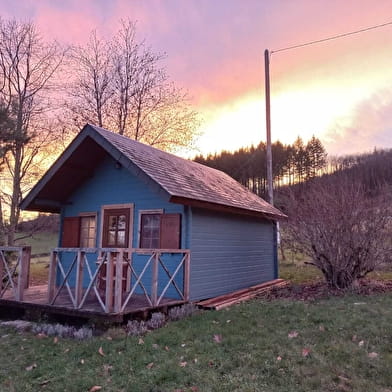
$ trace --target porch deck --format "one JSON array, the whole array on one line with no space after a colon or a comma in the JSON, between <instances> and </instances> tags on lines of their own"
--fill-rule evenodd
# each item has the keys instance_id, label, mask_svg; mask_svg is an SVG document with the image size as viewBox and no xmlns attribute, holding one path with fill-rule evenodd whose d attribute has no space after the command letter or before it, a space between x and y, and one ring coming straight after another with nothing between
<instances>
[{"instance_id":1,"label":"porch deck","mask_svg":"<svg viewBox=\"0 0 392 392\"><path fill-rule=\"evenodd\" d=\"M152 307L144 295L133 295L131 299L126 306L123 312L119 313L104 313L96 297L91 292L87 297L82 309L75 309L66 289L62 289L54 305L48 304L48 285L37 285L25 289L23 301L16 301L13 293L10 289L5 292L0 300L0 308L5 316L7 315L7 310L14 309L18 309L23 312L28 312L32 310L41 314L52 315L61 315L70 316L83 319L91 319L91 318L115 322L122 322L133 315L141 315L154 310L165 309L171 306L184 304L187 301L181 300L174 300L171 298L163 298L158 306Z\"/></svg>"},{"instance_id":2,"label":"porch deck","mask_svg":"<svg viewBox=\"0 0 392 392\"><path fill-rule=\"evenodd\" d=\"M122 322L136 313L144 315L151 311L185 303L189 301L189 250L137 249L57 248L52 250L48 280L48 284L29 287L30 249L26 247L0 247L0 274L3 278L0 282L0 311L6 316L17 309L23 312L54 315L65 315L77 318L91 318L117 322ZM173 265L173 255L178 255ZM137 258L141 254L144 259ZM165 255L169 257L165 261Z\"/></svg>"}]
</instances>

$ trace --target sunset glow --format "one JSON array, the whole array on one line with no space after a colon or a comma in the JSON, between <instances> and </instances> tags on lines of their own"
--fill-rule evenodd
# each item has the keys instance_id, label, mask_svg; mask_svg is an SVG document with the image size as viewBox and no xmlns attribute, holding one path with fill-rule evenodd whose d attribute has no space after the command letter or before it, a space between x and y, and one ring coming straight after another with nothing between
<instances>
[{"instance_id":1,"label":"sunset glow","mask_svg":"<svg viewBox=\"0 0 392 392\"><path fill-rule=\"evenodd\" d=\"M167 53L166 68L172 80L189 92L194 106L203 120L200 130L202 134L197 143L198 152L209 153L235 149L265 140L264 64L263 53L266 48L273 50L387 22L392 10L392 2L382 0L375 2L370 0L348 1L299 0L295 2L282 2L253 0L239 1L180 0L160 1L156 0L136 1L75 1L24 0L18 1L0 0L0 4L3 17L33 20L46 38L54 38L65 44L79 44L84 42L93 28L103 37L110 36L118 27L120 18L127 17L137 21L138 36L156 51ZM330 154L344 154L392 147L392 25L338 40L273 54L271 58L272 139L291 144L299 134L305 141L314 134L321 139Z\"/></svg>"}]
</instances>

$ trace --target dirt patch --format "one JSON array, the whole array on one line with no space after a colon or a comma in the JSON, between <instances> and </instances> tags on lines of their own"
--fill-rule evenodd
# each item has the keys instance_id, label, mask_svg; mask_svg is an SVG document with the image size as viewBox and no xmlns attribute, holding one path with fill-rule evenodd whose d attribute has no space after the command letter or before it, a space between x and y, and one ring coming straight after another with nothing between
<instances>
[{"instance_id":1,"label":"dirt patch","mask_svg":"<svg viewBox=\"0 0 392 392\"><path fill-rule=\"evenodd\" d=\"M273 288L268 293L262 294L258 297L270 300L277 299L291 299L305 301L310 301L318 299L328 298L332 296L342 296L348 294L369 295L392 292L392 281L383 281L371 279L363 279L358 283L356 287L348 289L338 289L329 287L325 282L321 281L312 282L301 284L291 284L282 288Z\"/></svg>"}]
</instances>

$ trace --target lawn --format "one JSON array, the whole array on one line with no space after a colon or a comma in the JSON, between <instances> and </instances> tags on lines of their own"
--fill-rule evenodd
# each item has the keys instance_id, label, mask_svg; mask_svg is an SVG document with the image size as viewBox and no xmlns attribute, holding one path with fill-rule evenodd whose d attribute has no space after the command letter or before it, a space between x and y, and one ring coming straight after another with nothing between
<instances>
[{"instance_id":1,"label":"lawn","mask_svg":"<svg viewBox=\"0 0 392 392\"><path fill-rule=\"evenodd\" d=\"M105 335L81 342L67 339L57 339L35 336L28 333L19 334L4 328L0 329L0 360L2 364L0 372L0 391L88 391L94 386L101 386L103 391L345 391L359 391L390 392L392 383L392 335L390 326L392 322L392 298L389 294L370 297L347 296L309 303L290 301L279 301L267 302L259 299L218 312L212 311L204 312L181 321L169 323L166 327L149 333L141 340L137 337L125 337L120 330L109 330Z\"/></svg>"}]
</instances>

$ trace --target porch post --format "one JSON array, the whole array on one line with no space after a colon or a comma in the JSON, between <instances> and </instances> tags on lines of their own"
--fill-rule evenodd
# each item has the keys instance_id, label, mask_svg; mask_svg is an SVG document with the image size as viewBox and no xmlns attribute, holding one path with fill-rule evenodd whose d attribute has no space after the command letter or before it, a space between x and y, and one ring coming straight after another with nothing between
<instances>
[{"instance_id":1,"label":"porch post","mask_svg":"<svg viewBox=\"0 0 392 392\"><path fill-rule=\"evenodd\" d=\"M160 252L156 251L153 259L152 272L152 278L151 297L152 305L155 306L157 305L158 293L158 265Z\"/></svg>"},{"instance_id":2,"label":"porch post","mask_svg":"<svg viewBox=\"0 0 392 392\"><path fill-rule=\"evenodd\" d=\"M57 263L57 252L54 250L52 250L50 260L49 272L48 283L48 303L51 304L54 298L56 285L56 281Z\"/></svg>"},{"instance_id":3,"label":"porch post","mask_svg":"<svg viewBox=\"0 0 392 392\"><path fill-rule=\"evenodd\" d=\"M190 293L190 253L188 250L185 255L184 272L184 299L187 301L189 301Z\"/></svg>"},{"instance_id":4,"label":"porch post","mask_svg":"<svg viewBox=\"0 0 392 392\"><path fill-rule=\"evenodd\" d=\"M5 269L4 263L5 263L4 253L3 252L5 251L0 249L0 295L3 288L4 268Z\"/></svg>"},{"instance_id":5,"label":"porch post","mask_svg":"<svg viewBox=\"0 0 392 392\"><path fill-rule=\"evenodd\" d=\"M83 296L83 271L85 255L85 252L78 250L77 259L76 279L75 286L75 296L76 308L78 308Z\"/></svg>"},{"instance_id":6,"label":"porch post","mask_svg":"<svg viewBox=\"0 0 392 392\"><path fill-rule=\"evenodd\" d=\"M115 268L115 289L114 308L114 312L118 313L121 311L122 303L123 281L123 277L124 267L123 269L124 261L124 252L122 249L117 255L116 259Z\"/></svg>"},{"instance_id":7,"label":"porch post","mask_svg":"<svg viewBox=\"0 0 392 392\"><path fill-rule=\"evenodd\" d=\"M23 301L25 288L28 288L29 270L30 266L31 246L25 246L18 252L19 264L18 286L17 287L17 301Z\"/></svg>"},{"instance_id":8,"label":"porch post","mask_svg":"<svg viewBox=\"0 0 392 392\"><path fill-rule=\"evenodd\" d=\"M114 262L114 252L110 251L108 251L106 269L106 283L105 304L106 312L109 313L113 312L113 286L114 270L113 266Z\"/></svg>"}]
</instances>

